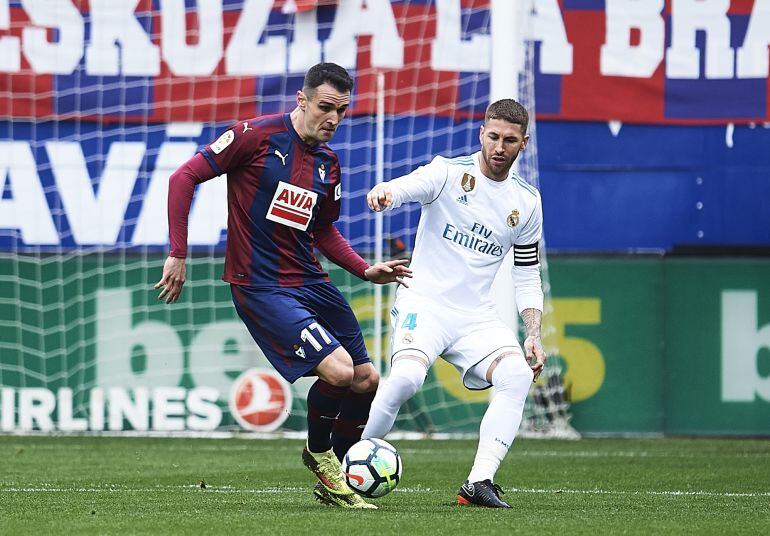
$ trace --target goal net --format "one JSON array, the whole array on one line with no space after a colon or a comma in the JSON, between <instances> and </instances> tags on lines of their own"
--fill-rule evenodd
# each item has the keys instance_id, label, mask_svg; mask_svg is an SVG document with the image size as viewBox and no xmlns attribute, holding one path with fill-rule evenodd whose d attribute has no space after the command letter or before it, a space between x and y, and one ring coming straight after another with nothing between
<instances>
[{"instance_id":1,"label":"goal net","mask_svg":"<svg viewBox=\"0 0 770 536\"><path fill-rule=\"evenodd\" d=\"M217 178L198 187L190 214L187 282L180 302L169 306L157 301L153 284L159 280L167 251L166 194L169 173L236 120L291 110L305 70L318 61L332 61L348 67L356 81L351 111L330 144L342 162L344 194L339 228L358 252L371 260L382 245L384 258L410 253L420 208L408 206L378 221L366 208L364 194L380 179L396 178L439 155L454 156L477 151L479 126L489 99L490 2L458 0L290 0L270 2L219 0L25 2L0 0L0 431L135 431L180 432L304 430L307 378L287 387L277 378L235 314L227 284L221 282L227 212L225 179ZM426 433L475 433L490 393L465 391L454 369L439 360L421 393L405 407L397 424L399 430ZM387 371L389 288L376 300L372 286L325 262L333 280L351 301L378 366ZM529 398L524 428L553 434L570 428L558 361L553 359ZM533 51L522 79L522 102L534 111ZM529 151L522 164L521 175L537 184L536 151Z\"/></svg>"}]
</instances>

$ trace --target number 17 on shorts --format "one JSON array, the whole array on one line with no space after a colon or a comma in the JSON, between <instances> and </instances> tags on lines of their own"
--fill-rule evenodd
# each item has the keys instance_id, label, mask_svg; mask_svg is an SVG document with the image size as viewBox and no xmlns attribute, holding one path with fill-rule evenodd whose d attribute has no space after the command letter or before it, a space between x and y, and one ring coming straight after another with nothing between
<instances>
[{"instance_id":1,"label":"number 17 on shorts","mask_svg":"<svg viewBox=\"0 0 770 536\"><path fill-rule=\"evenodd\" d=\"M317 322L313 322L300 332L300 338L303 342L307 343L317 352L322 352L324 346L331 345L333 342L331 338ZM306 354L303 346L299 346L294 353L302 359L306 359Z\"/></svg>"}]
</instances>

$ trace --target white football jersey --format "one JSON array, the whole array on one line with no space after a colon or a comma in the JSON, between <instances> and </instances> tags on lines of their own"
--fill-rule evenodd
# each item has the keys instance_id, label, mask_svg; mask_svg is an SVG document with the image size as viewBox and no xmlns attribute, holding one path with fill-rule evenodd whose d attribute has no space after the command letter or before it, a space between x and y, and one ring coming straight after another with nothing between
<instances>
[{"instance_id":1,"label":"white football jersey","mask_svg":"<svg viewBox=\"0 0 770 536\"><path fill-rule=\"evenodd\" d=\"M539 192L512 171L507 180L498 182L484 176L479 167L480 151L472 155L449 159L439 156L411 173L388 182L393 194L392 209L408 202L421 202L422 208L411 264L413 278L408 280L409 288L399 287L398 296L414 293L431 299L451 308L473 311L496 307L490 296L490 287L506 253L514 248L513 278L516 288L516 303L519 311L529 308L543 310L543 295L541 286L538 245L542 235L542 206Z\"/></svg>"}]
</instances>

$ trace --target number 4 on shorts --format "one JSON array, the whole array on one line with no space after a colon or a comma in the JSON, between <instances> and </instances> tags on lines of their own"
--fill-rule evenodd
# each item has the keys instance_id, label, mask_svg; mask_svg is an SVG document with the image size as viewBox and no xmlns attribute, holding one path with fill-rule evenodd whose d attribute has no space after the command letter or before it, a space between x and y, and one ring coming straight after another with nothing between
<instances>
[{"instance_id":1,"label":"number 4 on shorts","mask_svg":"<svg viewBox=\"0 0 770 536\"><path fill-rule=\"evenodd\" d=\"M405 328L411 330L415 329L416 325L416 320L417 314L415 313L408 313L402 325L402 328Z\"/></svg>"}]
</instances>

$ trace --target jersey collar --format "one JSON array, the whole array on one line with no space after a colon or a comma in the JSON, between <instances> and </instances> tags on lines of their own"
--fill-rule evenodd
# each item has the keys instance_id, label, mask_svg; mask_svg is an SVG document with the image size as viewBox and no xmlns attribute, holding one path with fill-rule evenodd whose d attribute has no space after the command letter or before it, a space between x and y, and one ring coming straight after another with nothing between
<instances>
[{"instance_id":1,"label":"jersey collar","mask_svg":"<svg viewBox=\"0 0 770 536\"><path fill-rule=\"evenodd\" d=\"M319 141L309 145L303 141L301 137L298 133L293 126L289 112L284 114L283 114L283 119L286 126L287 130L292 138L302 146L310 150L314 150L318 148L320 144Z\"/></svg>"}]
</instances>

